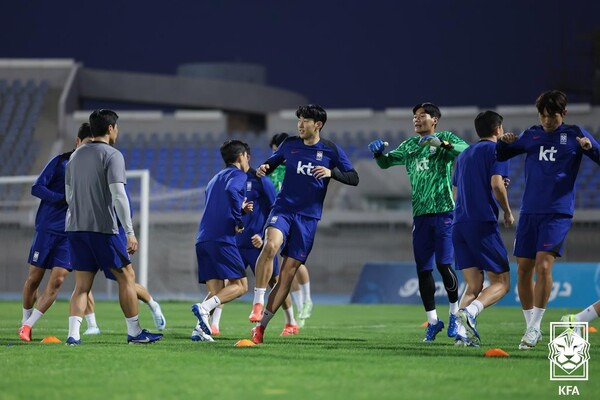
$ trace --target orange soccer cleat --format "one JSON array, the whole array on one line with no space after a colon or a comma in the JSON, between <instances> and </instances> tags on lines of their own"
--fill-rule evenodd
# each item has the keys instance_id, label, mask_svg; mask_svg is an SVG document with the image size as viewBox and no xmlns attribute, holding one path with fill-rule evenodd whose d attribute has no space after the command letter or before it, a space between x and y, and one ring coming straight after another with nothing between
<instances>
[{"instance_id":1,"label":"orange soccer cleat","mask_svg":"<svg viewBox=\"0 0 600 400\"><path fill-rule=\"evenodd\" d=\"M212 335L210 336L218 336L220 335L220 331L218 327L214 325L211 325L211 329Z\"/></svg>"},{"instance_id":2,"label":"orange soccer cleat","mask_svg":"<svg viewBox=\"0 0 600 400\"><path fill-rule=\"evenodd\" d=\"M260 325L257 325L251 330L252 340L255 344L262 344L263 342L263 337L265 329L265 327Z\"/></svg>"},{"instance_id":3,"label":"orange soccer cleat","mask_svg":"<svg viewBox=\"0 0 600 400\"><path fill-rule=\"evenodd\" d=\"M299 333L299 329L298 325L285 324L284 328L281 334L281 336L286 336L295 335Z\"/></svg>"},{"instance_id":4,"label":"orange soccer cleat","mask_svg":"<svg viewBox=\"0 0 600 400\"><path fill-rule=\"evenodd\" d=\"M19 337L22 340L26 342L30 342L31 340L31 335L32 327L24 324L20 327L18 331Z\"/></svg>"},{"instance_id":5,"label":"orange soccer cleat","mask_svg":"<svg viewBox=\"0 0 600 400\"><path fill-rule=\"evenodd\" d=\"M254 323L259 322L261 321L263 313L263 308L264 308L263 304L257 303L253 305L252 311L249 317L250 322Z\"/></svg>"}]
</instances>

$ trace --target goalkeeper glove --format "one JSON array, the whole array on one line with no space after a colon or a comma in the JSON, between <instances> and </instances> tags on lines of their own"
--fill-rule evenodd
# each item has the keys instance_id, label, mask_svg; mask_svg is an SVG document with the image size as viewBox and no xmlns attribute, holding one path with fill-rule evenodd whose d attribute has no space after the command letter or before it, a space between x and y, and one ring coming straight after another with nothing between
<instances>
[{"instance_id":1,"label":"goalkeeper glove","mask_svg":"<svg viewBox=\"0 0 600 400\"><path fill-rule=\"evenodd\" d=\"M440 147L447 150L451 150L455 147L451 143L446 141L442 141L437 137L433 135L425 135L419 140L418 145L422 147L428 145L432 147Z\"/></svg>"},{"instance_id":2,"label":"goalkeeper glove","mask_svg":"<svg viewBox=\"0 0 600 400\"><path fill-rule=\"evenodd\" d=\"M370 143L369 142L368 148L374 155L376 157L381 156L385 148L385 142L379 139L378 139L374 141Z\"/></svg>"}]
</instances>

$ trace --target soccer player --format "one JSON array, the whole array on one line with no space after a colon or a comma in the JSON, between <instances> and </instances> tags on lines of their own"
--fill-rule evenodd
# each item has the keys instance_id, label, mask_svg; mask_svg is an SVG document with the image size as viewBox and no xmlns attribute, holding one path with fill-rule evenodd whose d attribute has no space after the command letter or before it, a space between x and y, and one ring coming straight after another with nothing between
<instances>
[{"instance_id":1,"label":"soccer player","mask_svg":"<svg viewBox=\"0 0 600 400\"><path fill-rule=\"evenodd\" d=\"M575 183L581 160L584 154L599 164L599 145L591 135L577 125L564 125L563 120L567 113L567 97L563 92L555 90L542 93L536 101L540 124L526 130L518 136L512 133L504 134L496 144L497 158L500 162L521 154L526 154L524 173L526 181L515 240L514 254L517 258L518 270L518 291L527 327L519 345L519 349L531 349L542 339L541 323L549 298L552 287L552 267L556 258L561 256L574 211ZM536 280L532 280L535 272Z\"/></svg>"},{"instance_id":2,"label":"soccer player","mask_svg":"<svg viewBox=\"0 0 600 400\"><path fill-rule=\"evenodd\" d=\"M213 341L209 320L210 312L219 306L235 299L247 292L247 281L244 264L237 246L236 236L245 230L241 214L251 212L254 204L246 201L247 172L249 168L247 144L238 140L228 140L219 148L226 167L214 176L207 185L205 195L206 199L204 212L200 223L196 241L196 248L199 282L206 284L210 296L201 303L197 303L192 306L192 311L199 320L192 334L192 341ZM229 284L225 287L225 279Z\"/></svg>"},{"instance_id":3,"label":"soccer player","mask_svg":"<svg viewBox=\"0 0 600 400\"><path fill-rule=\"evenodd\" d=\"M273 316L289 294L292 281L300 265L305 262L311 251L318 222L321 217L323 204L329 182L331 178L350 185L357 185L359 180L358 175L346 155L336 144L320 137L320 132L327 120L326 111L320 106L313 104L299 107L296 112L299 136L287 138L268 160L257 169L257 177L263 177L285 162L286 168L283 183L267 222L264 245L256 265L256 270L260 271L271 266L277 252L285 241L281 254L283 258L279 281L269 295L268 302L260 322L252 330L252 339L254 343L262 343L265 330Z\"/></svg>"},{"instance_id":4,"label":"soccer player","mask_svg":"<svg viewBox=\"0 0 600 400\"><path fill-rule=\"evenodd\" d=\"M65 228L65 217L67 210L67 205L65 197L65 167L73 151L54 157L44 168L32 187L31 194L41 199L36 216L34 237L29 256L29 272L23 288L23 310L22 325L19 329L19 335L20 339L27 342L31 341L33 327L54 302L65 278L71 270L69 250ZM89 129L83 126L79 130L76 140L76 148L88 139ZM50 277L46 286L40 297L36 300L37 290L47 270L51 270ZM93 309L93 297L90 297L85 313L89 315Z\"/></svg>"},{"instance_id":5,"label":"soccer player","mask_svg":"<svg viewBox=\"0 0 600 400\"><path fill-rule=\"evenodd\" d=\"M457 315L460 322L455 342L458 345L470 345L478 347L480 343L480 336L476 326L476 318L483 310L499 301L510 289L509 265L508 256L498 228L498 205L504 211L504 224L507 228L515 222L508 200L504 179L508 177L509 163L497 161L495 155L497 139L503 135L502 116L493 111L486 111L478 114L475 120L475 128L480 140L466 149L457 157L453 182L456 202L452 234L452 238L456 259L456 269L461 270L467 285ZM484 270L491 284L484 289Z\"/></svg>"},{"instance_id":6,"label":"soccer player","mask_svg":"<svg viewBox=\"0 0 600 400\"><path fill-rule=\"evenodd\" d=\"M128 336L126 342L144 344L154 342L162 338L163 334L153 334L141 328L139 323L137 298L135 290L135 274L128 255L137 252L138 243L132 226L130 210L125 189L126 179L125 163L122 154L112 146L118 137L117 114L111 110L94 110L89 119L91 132L94 140L74 152L66 166L65 183L65 193L68 206L66 217L66 229L69 245L72 267L75 271L75 285L70 304L69 331L67 341L68 345L80 345L80 327L87 297L91 289L96 272L100 269L111 272L116 278L119 286L119 301L126 320ZM127 236L126 247L118 237L117 215L122 224Z\"/></svg>"},{"instance_id":7,"label":"soccer player","mask_svg":"<svg viewBox=\"0 0 600 400\"><path fill-rule=\"evenodd\" d=\"M428 322L424 342L433 341L438 333L444 328L444 324L437 314L435 302L435 282L432 274L434 261L443 279L450 305L449 323L447 333L450 338L456 335L457 324L456 314L459 308L458 297L458 285L456 275L451 265L454 257L451 238L454 204L451 185L451 177L454 160L469 145L453 133L446 131L436 133L435 130L441 117L441 112L434 103L420 103L413 108L413 122L416 135L402 142L399 147L384 155L385 143L381 140L375 140L368 146L380 168L385 169L397 165L405 165L410 179L412 195L413 223L413 250L416 263L420 291Z\"/></svg>"},{"instance_id":8,"label":"soccer player","mask_svg":"<svg viewBox=\"0 0 600 400\"><path fill-rule=\"evenodd\" d=\"M561 317L561 322L590 322L596 319L600 314L600 301L598 301L576 314L571 314L565 315Z\"/></svg>"}]
</instances>

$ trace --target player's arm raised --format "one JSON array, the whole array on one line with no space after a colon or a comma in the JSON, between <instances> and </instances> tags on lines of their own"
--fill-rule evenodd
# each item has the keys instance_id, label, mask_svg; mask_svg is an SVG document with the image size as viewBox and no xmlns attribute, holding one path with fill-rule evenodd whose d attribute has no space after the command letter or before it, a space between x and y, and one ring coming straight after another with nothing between
<instances>
[{"instance_id":1,"label":"player's arm raised","mask_svg":"<svg viewBox=\"0 0 600 400\"><path fill-rule=\"evenodd\" d=\"M469 146L468 143L453 133L451 132L446 132L441 134L440 143L439 147L447 151L451 156L456 157Z\"/></svg>"},{"instance_id":2,"label":"player's arm raised","mask_svg":"<svg viewBox=\"0 0 600 400\"><path fill-rule=\"evenodd\" d=\"M235 222L235 233L241 233L244 229L242 218L242 213L244 212L245 200L245 187L247 179L246 174L240 171L241 172L232 177L230 181L227 183L226 188L227 197L230 203L230 207L233 218Z\"/></svg>"},{"instance_id":3,"label":"player's arm raised","mask_svg":"<svg viewBox=\"0 0 600 400\"><path fill-rule=\"evenodd\" d=\"M595 138L586 131L582 129L581 131L581 135L576 138L584 154L595 162L600 164L600 145L595 139Z\"/></svg>"},{"instance_id":4,"label":"player's arm raised","mask_svg":"<svg viewBox=\"0 0 600 400\"><path fill-rule=\"evenodd\" d=\"M59 155L49 162L41 173L36 180L31 190L32 195L46 201L50 203L61 203L65 201L65 197L62 193L58 193L53 191L48 188L48 186L54 174L55 169L57 164L61 162Z\"/></svg>"},{"instance_id":5,"label":"player's arm raised","mask_svg":"<svg viewBox=\"0 0 600 400\"><path fill-rule=\"evenodd\" d=\"M335 153L337 157L333 159L333 169L326 169L332 179L336 180L344 184L353 186L357 186L359 182L359 178L358 174L347 156L341 148L333 143Z\"/></svg>"},{"instance_id":6,"label":"player's arm raised","mask_svg":"<svg viewBox=\"0 0 600 400\"><path fill-rule=\"evenodd\" d=\"M395 149L386 154L382 154L384 150L388 143L379 139L372 142L368 145L368 149L372 152L377 163L380 168L385 169L395 165L405 165L407 153L405 149L404 143L399 146Z\"/></svg>"},{"instance_id":7,"label":"player's arm raised","mask_svg":"<svg viewBox=\"0 0 600 400\"><path fill-rule=\"evenodd\" d=\"M498 139L496 146L496 159L499 161L505 161L520 154L527 152L524 147L525 141L525 131L518 136L511 132L507 132L502 136Z\"/></svg>"},{"instance_id":8,"label":"player's arm raised","mask_svg":"<svg viewBox=\"0 0 600 400\"><path fill-rule=\"evenodd\" d=\"M273 172L280 165L285 162L284 151L284 147L286 147L287 138L270 157L261 165L257 168L256 177L262 178L267 175Z\"/></svg>"}]
</instances>

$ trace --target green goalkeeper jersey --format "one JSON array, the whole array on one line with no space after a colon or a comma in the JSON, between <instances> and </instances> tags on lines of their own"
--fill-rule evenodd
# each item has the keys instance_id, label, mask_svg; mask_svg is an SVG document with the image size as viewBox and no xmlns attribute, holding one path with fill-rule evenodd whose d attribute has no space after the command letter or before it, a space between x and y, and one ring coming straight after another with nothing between
<instances>
[{"instance_id":1,"label":"green goalkeeper jersey","mask_svg":"<svg viewBox=\"0 0 600 400\"><path fill-rule=\"evenodd\" d=\"M275 188L276 193L279 193L281 189L283 180L285 175L285 164L280 164L270 175L269 173L268 177L272 182Z\"/></svg>"},{"instance_id":2,"label":"green goalkeeper jersey","mask_svg":"<svg viewBox=\"0 0 600 400\"><path fill-rule=\"evenodd\" d=\"M418 143L421 136L416 136L404 141L394 150L377 158L376 161L380 168L385 169L397 165L406 165L411 185L413 216L446 212L454 209L454 202L452 192L452 174L454 161L458 154L469 146L466 142L450 132L445 131L433 134L443 142L445 141L454 145L452 150L427 146L420 147Z\"/></svg>"}]
</instances>

